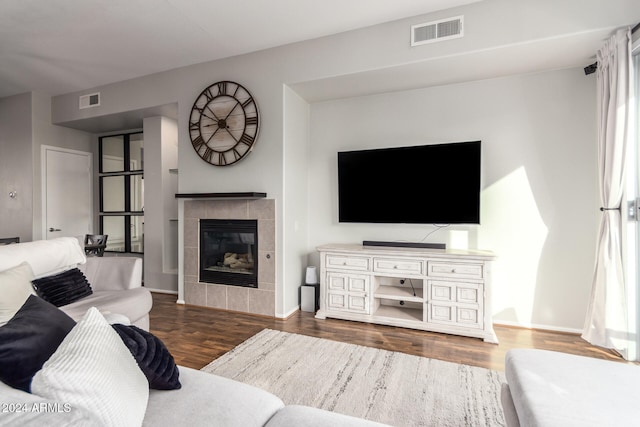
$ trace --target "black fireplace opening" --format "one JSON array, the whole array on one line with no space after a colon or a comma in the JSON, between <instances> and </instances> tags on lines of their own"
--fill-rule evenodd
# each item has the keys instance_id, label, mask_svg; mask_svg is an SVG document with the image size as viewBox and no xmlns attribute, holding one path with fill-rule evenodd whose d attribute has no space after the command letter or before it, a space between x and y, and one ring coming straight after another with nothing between
<instances>
[{"instance_id":1,"label":"black fireplace opening","mask_svg":"<svg viewBox=\"0 0 640 427\"><path fill-rule=\"evenodd\" d=\"M258 257L257 253L258 243L257 220L200 219L200 282L257 288Z\"/></svg>"}]
</instances>

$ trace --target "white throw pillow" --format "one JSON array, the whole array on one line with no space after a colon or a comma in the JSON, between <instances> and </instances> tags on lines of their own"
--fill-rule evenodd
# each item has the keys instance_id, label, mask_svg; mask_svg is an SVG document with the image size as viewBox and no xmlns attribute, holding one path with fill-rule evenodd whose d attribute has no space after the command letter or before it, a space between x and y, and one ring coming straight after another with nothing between
<instances>
[{"instance_id":1,"label":"white throw pillow","mask_svg":"<svg viewBox=\"0 0 640 427\"><path fill-rule=\"evenodd\" d=\"M29 263L24 262L16 266L7 270L0 272L0 326L6 324L22 306L30 295L36 295L31 282L35 278Z\"/></svg>"},{"instance_id":2,"label":"white throw pillow","mask_svg":"<svg viewBox=\"0 0 640 427\"><path fill-rule=\"evenodd\" d=\"M86 256L77 239L73 237L62 237L48 240L41 240L16 244L7 245L0 247L0 270L6 269L14 266L22 262L28 262L32 268L35 277L39 278L58 273L77 266L77 265L86 263Z\"/></svg>"},{"instance_id":3,"label":"white throw pillow","mask_svg":"<svg viewBox=\"0 0 640 427\"><path fill-rule=\"evenodd\" d=\"M0 381L0 394L4 407L0 416L0 425L18 427L58 427L63 426L86 427L103 427L92 413L79 407L71 408L66 402L56 402L10 387Z\"/></svg>"},{"instance_id":4,"label":"white throw pillow","mask_svg":"<svg viewBox=\"0 0 640 427\"><path fill-rule=\"evenodd\" d=\"M149 384L132 355L119 336L107 322L97 308L92 307L71 331L39 372L34 376L31 387L32 393L53 400L65 402L89 410L99 418L103 425L114 426L140 426L144 418L149 394Z\"/></svg>"}]
</instances>

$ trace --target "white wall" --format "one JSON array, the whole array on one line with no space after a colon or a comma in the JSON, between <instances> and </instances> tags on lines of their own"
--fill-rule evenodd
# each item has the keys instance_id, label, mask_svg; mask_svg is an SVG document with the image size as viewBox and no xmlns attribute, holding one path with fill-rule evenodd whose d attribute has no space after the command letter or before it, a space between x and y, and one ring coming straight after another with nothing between
<instances>
[{"instance_id":1,"label":"white wall","mask_svg":"<svg viewBox=\"0 0 640 427\"><path fill-rule=\"evenodd\" d=\"M91 135L81 131L51 124L51 97L36 93L26 93L0 99L0 236L18 236L23 241L42 239L42 209L41 164L40 155L42 144L88 152L92 152ZM18 195L14 200L8 197L9 191L17 191Z\"/></svg>"},{"instance_id":2,"label":"white wall","mask_svg":"<svg viewBox=\"0 0 640 427\"><path fill-rule=\"evenodd\" d=\"M337 151L355 149L475 140L482 139L482 206L480 226L453 226L449 229L469 231L470 247L495 251L498 257L494 270L493 308L496 322L576 330L581 328L590 291L597 227L598 190L596 177L595 80L593 76L585 77L581 68L543 73L311 104L311 134L309 174L309 197L310 248L330 242L359 242L363 240L396 240L419 241L435 228L431 226L405 225L341 224L337 222ZM426 241L447 243L449 235L447 229L435 233ZM406 202L408 206L420 206L417 198ZM317 254L312 254L311 261L317 263Z\"/></svg>"},{"instance_id":3,"label":"white wall","mask_svg":"<svg viewBox=\"0 0 640 427\"><path fill-rule=\"evenodd\" d=\"M33 188L32 139L31 94L28 93L0 99L0 237L20 237L21 241L32 241ZM13 191L17 191L17 198L10 198L8 194Z\"/></svg>"},{"instance_id":4,"label":"white wall","mask_svg":"<svg viewBox=\"0 0 640 427\"><path fill-rule=\"evenodd\" d=\"M171 169L175 169L177 165L177 121L164 117L152 117L144 119L143 127L144 131L144 182L145 186L144 205L145 216L144 255L144 273L145 287L162 291L178 292L177 271L173 269L174 264L170 262L170 254L177 254L177 240L173 240L171 230L171 219L177 218L177 203L174 196Z\"/></svg>"},{"instance_id":5,"label":"white wall","mask_svg":"<svg viewBox=\"0 0 640 427\"><path fill-rule=\"evenodd\" d=\"M308 216L308 199L313 196L308 195L308 178L307 167L309 160L309 105L286 85L283 90L284 106L284 122L288 124L284 131L284 211L282 227L284 232L284 251L287 255L287 261L284 266L284 283L285 291L277 296L283 301L277 301L276 312L284 318L299 306L299 286L304 283L303 273L307 265L307 257L308 251L307 242L309 229Z\"/></svg>"}]
</instances>

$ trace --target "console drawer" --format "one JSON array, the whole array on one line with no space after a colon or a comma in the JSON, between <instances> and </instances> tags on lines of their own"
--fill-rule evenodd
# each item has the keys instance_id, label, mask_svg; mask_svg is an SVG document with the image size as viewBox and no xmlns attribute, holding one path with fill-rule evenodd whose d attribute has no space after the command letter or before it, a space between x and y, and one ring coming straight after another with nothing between
<instances>
[{"instance_id":1,"label":"console drawer","mask_svg":"<svg viewBox=\"0 0 640 427\"><path fill-rule=\"evenodd\" d=\"M326 268L333 269L349 270L360 271L370 271L370 258L366 257L362 257L346 256L331 254L326 254Z\"/></svg>"},{"instance_id":2,"label":"console drawer","mask_svg":"<svg viewBox=\"0 0 640 427\"><path fill-rule=\"evenodd\" d=\"M424 267L424 262L421 260L404 259L382 258L374 258L373 265L373 271L380 273L389 273L397 276L399 275L414 276L423 275Z\"/></svg>"},{"instance_id":3,"label":"console drawer","mask_svg":"<svg viewBox=\"0 0 640 427\"><path fill-rule=\"evenodd\" d=\"M445 262L436 262L430 261L428 264L428 276L435 276L457 278L482 279L484 275L484 271L483 264L476 264Z\"/></svg>"}]
</instances>

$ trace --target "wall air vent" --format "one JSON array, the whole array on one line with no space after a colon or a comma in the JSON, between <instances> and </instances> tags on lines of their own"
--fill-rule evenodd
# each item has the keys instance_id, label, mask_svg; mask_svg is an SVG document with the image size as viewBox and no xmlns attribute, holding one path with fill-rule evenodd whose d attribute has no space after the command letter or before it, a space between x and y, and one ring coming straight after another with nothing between
<instances>
[{"instance_id":1,"label":"wall air vent","mask_svg":"<svg viewBox=\"0 0 640 427\"><path fill-rule=\"evenodd\" d=\"M411 26L411 47L429 43L463 37L464 33L463 28L463 16L457 16L459 17L448 18L436 21L414 25Z\"/></svg>"},{"instance_id":2,"label":"wall air vent","mask_svg":"<svg viewBox=\"0 0 640 427\"><path fill-rule=\"evenodd\" d=\"M79 109L84 109L93 107L100 106L100 93L92 93L94 94L89 94L80 96L79 99Z\"/></svg>"}]
</instances>

